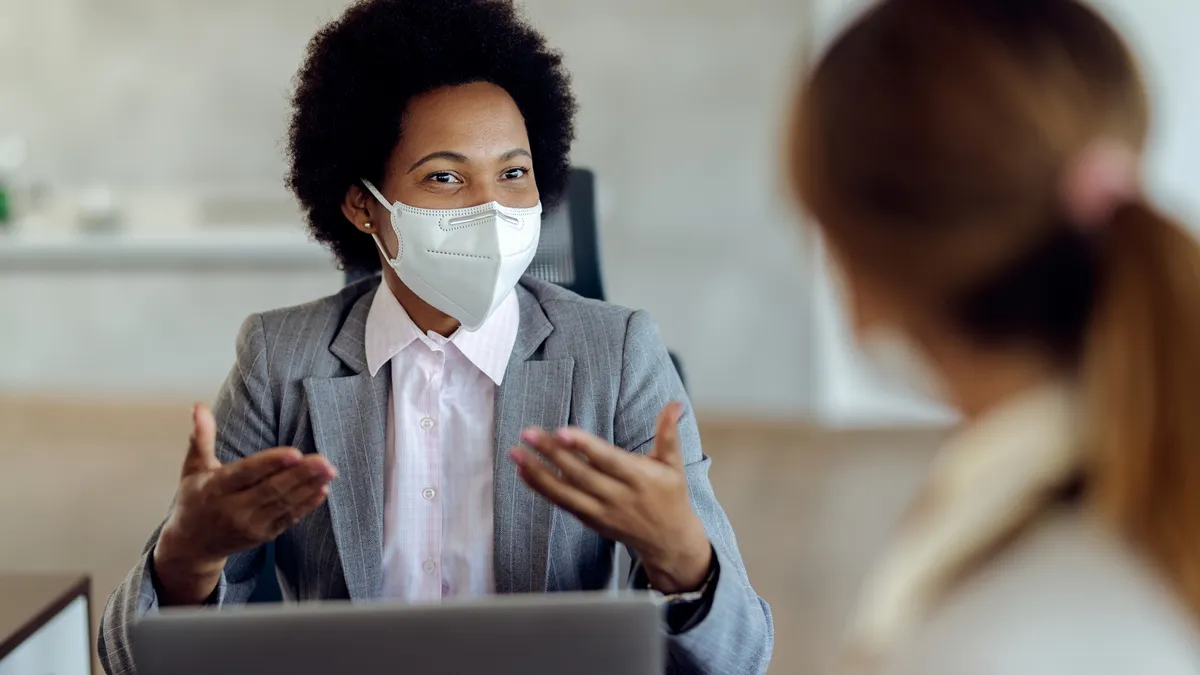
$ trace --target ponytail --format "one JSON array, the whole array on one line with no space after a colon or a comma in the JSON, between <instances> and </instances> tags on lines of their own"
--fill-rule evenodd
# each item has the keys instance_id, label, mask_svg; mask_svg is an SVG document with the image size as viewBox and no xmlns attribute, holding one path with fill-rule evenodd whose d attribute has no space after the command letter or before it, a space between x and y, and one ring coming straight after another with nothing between
<instances>
[{"instance_id":1,"label":"ponytail","mask_svg":"<svg viewBox=\"0 0 1200 675\"><path fill-rule=\"evenodd\" d=\"M1095 453L1089 481L1090 502L1101 517L1142 550L1166 576L1193 616L1200 619L1200 245L1180 226L1141 202L1118 209L1102 238L1101 287L1085 343L1082 366L1089 425L1089 446Z\"/></svg>"}]
</instances>

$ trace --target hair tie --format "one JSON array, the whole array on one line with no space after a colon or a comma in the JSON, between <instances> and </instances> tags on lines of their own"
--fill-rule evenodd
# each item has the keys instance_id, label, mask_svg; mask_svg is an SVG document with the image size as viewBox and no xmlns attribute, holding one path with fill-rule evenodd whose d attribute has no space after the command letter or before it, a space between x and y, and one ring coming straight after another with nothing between
<instances>
[{"instance_id":1,"label":"hair tie","mask_svg":"<svg viewBox=\"0 0 1200 675\"><path fill-rule=\"evenodd\" d=\"M1137 200L1140 192L1139 167L1139 157L1130 144L1111 138L1102 138L1094 141L1084 148L1067 166L1062 187L1063 206L1069 219L1081 230L1089 231L1105 226L1119 208Z\"/></svg>"}]
</instances>

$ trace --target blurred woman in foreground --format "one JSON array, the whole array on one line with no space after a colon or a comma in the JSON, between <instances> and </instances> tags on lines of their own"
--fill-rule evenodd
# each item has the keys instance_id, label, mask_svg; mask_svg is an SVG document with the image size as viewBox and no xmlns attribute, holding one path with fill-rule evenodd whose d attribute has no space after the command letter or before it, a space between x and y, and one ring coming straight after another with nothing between
<instances>
[{"instance_id":1,"label":"blurred woman in foreground","mask_svg":"<svg viewBox=\"0 0 1200 675\"><path fill-rule=\"evenodd\" d=\"M843 279L858 338L868 353L909 354L909 375L963 413L966 427L949 442L877 574L869 582L844 655L847 672L975 675L1043 673L1193 675L1200 672L1200 257L1195 240L1146 201L1139 189L1139 160L1147 132L1147 103L1140 77L1125 44L1104 20L1075 0L885 0L840 36L804 85L792 122L791 166L794 189L819 225Z\"/></svg>"}]
</instances>

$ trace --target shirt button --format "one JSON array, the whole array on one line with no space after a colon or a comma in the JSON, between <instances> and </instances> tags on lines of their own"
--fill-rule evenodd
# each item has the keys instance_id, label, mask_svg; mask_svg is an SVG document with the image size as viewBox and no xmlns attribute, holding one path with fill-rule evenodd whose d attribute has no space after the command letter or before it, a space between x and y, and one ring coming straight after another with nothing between
<instances>
[{"instance_id":1,"label":"shirt button","mask_svg":"<svg viewBox=\"0 0 1200 675\"><path fill-rule=\"evenodd\" d=\"M427 431L433 428L435 424L433 418L426 417L421 419L419 424L422 429Z\"/></svg>"},{"instance_id":2,"label":"shirt button","mask_svg":"<svg viewBox=\"0 0 1200 675\"><path fill-rule=\"evenodd\" d=\"M427 487L421 493L423 498L427 500L432 500L436 495L436 490L431 487Z\"/></svg>"},{"instance_id":3,"label":"shirt button","mask_svg":"<svg viewBox=\"0 0 1200 675\"><path fill-rule=\"evenodd\" d=\"M436 564L433 560L428 560L423 563L423 568L426 573L433 573L436 569Z\"/></svg>"}]
</instances>

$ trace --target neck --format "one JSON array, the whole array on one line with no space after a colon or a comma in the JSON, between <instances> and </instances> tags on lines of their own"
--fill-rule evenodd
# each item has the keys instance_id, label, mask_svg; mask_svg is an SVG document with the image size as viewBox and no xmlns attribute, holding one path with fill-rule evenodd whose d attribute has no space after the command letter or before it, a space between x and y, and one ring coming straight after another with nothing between
<instances>
[{"instance_id":1,"label":"neck","mask_svg":"<svg viewBox=\"0 0 1200 675\"><path fill-rule=\"evenodd\" d=\"M445 337L452 335L460 326L459 321L435 308L420 298L401 282L393 270L385 268L383 274L383 279L386 284L415 325L424 333L433 332Z\"/></svg>"},{"instance_id":2,"label":"neck","mask_svg":"<svg viewBox=\"0 0 1200 675\"><path fill-rule=\"evenodd\" d=\"M1022 392L1062 376L1061 368L1051 359L1039 353L1028 350L1013 350L1009 351L981 350L969 347L930 350L938 353L931 355L937 362L954 405L969 420L974 419Z\"/></svg>"}]
</instances>

